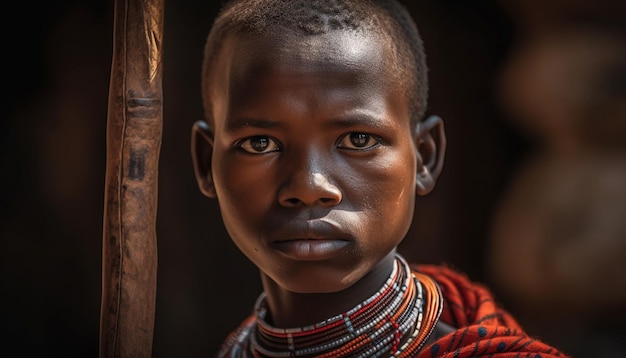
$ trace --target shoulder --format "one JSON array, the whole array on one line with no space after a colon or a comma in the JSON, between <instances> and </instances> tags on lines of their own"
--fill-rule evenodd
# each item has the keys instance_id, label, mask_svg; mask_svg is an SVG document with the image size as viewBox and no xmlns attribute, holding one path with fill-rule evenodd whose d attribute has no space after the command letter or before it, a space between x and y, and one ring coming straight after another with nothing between
<instances>
[{"instance_id":1,"label":"shoulder","mask_svg":"<svg viewBox=\"0 0 626 358\"><path fill-rule=\"evenodd\" d=\"M434 280L439 286L445 303L442 318L445 322L455 327L461 327L479 322L503 325L512 328L519 328L517 321L507 312L499 306L489 288L482 283L470 279L466 274L451 267L443 265L420 265L414 264L410 267L415 271L428 276Z\"/></svg>"},{"instance_id":2,"label":"shoulder","mask_svg":"<svg viewBox=\"0 0 626 358\"><path fill-rule=\"evenodd\" d=\"M514 353L530 354L534 357L550 358L555 357L568 357L563 352L527 334L517 322L513 316L500 306L487 286L479 282L471 280L466 274L447 266L437 265L422 265L412 264L411 268L416 272L426 275L432 279L439 285L444 302L443 311L440 320L445 323L442 333L422 351L429 357L467 357L484 356L503 357Z\"/></svg>"},{"instance_id":3,"label":"shoulder","mask_svg":"<svg viewBox=\"0 0 626 358\"><path fill-rule=\"evenodd\" d=\"M246 318L235 331L231 332L222 345L216 356L218 358L225 358L246 357L245 353L248 349L249 340L250 334L256 325L256 316L253 314Z\"/></svg>"}]
</instances>

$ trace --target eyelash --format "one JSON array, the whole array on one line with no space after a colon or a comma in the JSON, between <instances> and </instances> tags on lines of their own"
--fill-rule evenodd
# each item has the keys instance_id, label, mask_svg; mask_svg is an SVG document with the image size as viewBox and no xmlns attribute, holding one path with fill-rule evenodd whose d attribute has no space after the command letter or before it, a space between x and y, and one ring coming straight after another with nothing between
<instances>
[{"instance_id":1,"label":"eyelash","mask_svg":"<svg viewBox=\"0 0 626 358\"><path fill-rule=\"evenodd\" d=\"M372 149L382 144L382 138L378 136L363 132L350 132L340 137L337 143L337 147L344 149L358 151L363 151ZM367 146L360 147L353 144L355 143L350 143L352 147L348 147L341 144L348 139L349 144L352 135L365 136ZM370 144L371 141L376 141L372 144Z\"/></svg>"},{"instance_id":2,"label":"eyelash","mask_svg":"<svg viewBox=\"0 0 626 358\"><path fill-rule=\"evenodd\" d=\"M382 143L382 139L378 136L363 132L350 132L341 136L338 140L336 146L339 148L354 151L363 151L372 149L378 146ZM236 146L240 150L248 154L257 155L266 154L282 150L279 142L270 136L260 136L254 136L245 138L239 141ZM359 136L366 141L364 146L356 146L351 140L353 135ZM254 149L255 144L256 145L266 146L259 151ZM253 143L254 140L258 140L260 142Z\"/></svg>"},{"instance_id":3,"label":"eyelash","mask_svg":"<svg viewBox=\"0 0 626 358\"><path fill-rule=\"evenodd\" d=\"M251 137L245 138L241 140L237 143L237 148L249 154L258 155L265 154L278 151L280 150L280 143L272 137L268 136L253 136ZM254 149L252 141L256 139L262 141L267 141L267 146L272 149L267 151L265 147L262 151L257 151Z\"/></svg>"}]
</instances>

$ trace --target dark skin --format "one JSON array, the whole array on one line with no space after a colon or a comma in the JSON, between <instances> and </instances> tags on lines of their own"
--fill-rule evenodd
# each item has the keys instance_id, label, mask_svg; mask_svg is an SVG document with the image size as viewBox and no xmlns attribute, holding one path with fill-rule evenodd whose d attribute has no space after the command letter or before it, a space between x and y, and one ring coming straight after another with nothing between
<instances>
[{"instance_id":1,"label":"dark skin","mask_svg":"<svg viewBox=\"0 0 626 358\"><path fill-rule=\"evenodd\" d=\"M199 186L205 195L218 200L225 225L234 243L259 268L273 326L296 327L318 322L350 309L377 292L391 273L396 248L406 234L412 221L415 197L431 191L441 170L445 145L442 119L433 117L412 126L409 119L409 105L401 83L394 79L391 52L384 38L367 32L358 34L342 31L304 37L274 30L271 35L240 35L227 37L214 71L217 75L210 91L214 105L210 125L201 121L194 124L192 135L192 153ZM435 337L445 333L439 325Z\"/></svg>"}]
</instances>

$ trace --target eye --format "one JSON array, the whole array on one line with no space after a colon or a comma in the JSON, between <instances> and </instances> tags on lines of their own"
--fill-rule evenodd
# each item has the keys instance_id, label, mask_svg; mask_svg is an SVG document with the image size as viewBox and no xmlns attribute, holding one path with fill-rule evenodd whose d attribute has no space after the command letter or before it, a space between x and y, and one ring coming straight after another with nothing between
<instances>
[{"instance_id":1,"label":"eye","mask_svg":"<svg viewBox=\"0 0 626 358\"><path fill-rule=\"evenodd\" d=\"M339 149L340 148L355 150L365 150L370 149L380 144L380 138L366 133L358 132L352 132L347 134L340 138L338 145Z\"/></svg>"},{"instance_id":2,"label":"eye","mask_svg":"<svg viewBox=\"0 0 626 358\"><path fill-rule=\"evenodd\" d=\"M242 150L248 153L253 154L263 154L273 152L280 150L279 144L275 140L268 136L255 136L244 139L238 143L238 147Z\"/></svg>"}]
</instances>

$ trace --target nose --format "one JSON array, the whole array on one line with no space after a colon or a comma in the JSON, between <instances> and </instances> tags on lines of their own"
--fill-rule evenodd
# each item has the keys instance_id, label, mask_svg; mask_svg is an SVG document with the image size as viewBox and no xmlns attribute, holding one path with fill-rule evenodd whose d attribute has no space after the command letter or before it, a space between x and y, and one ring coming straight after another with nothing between
<instances>
[{"instance_id":1,"label":"nose","mask_svg":"<svg viewBox=\"0 0 626 358\"><path fill-rule=\"evenodd\" d=\"M339 204L342 200L342 193L340 189L330 181L326 175L314 165L309 164L294 169L292 173L289 173L287 182L281 187L278 198L281 205L285 207L292 207L303 206L310 207L314 206L331 207Z\"/></svg>"}]
</instances>

